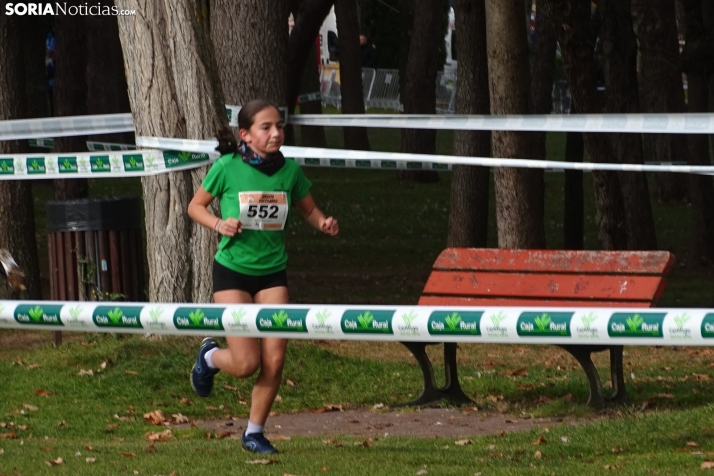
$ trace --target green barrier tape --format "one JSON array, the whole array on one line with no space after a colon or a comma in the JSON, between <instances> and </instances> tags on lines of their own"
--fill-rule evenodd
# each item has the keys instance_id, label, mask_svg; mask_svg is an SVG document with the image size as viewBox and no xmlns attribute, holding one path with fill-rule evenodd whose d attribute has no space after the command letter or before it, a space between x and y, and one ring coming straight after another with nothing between
<instances>
[{"instance_id":1,"label":"green barrier tape","mask_svg":"<svg viewBox=\"0 0 714 476\"><path fill-rule=\"evenodd\" d=\"M0 329L33 329L102 332L155 333L178 335L198 335L264 337L270 336L309 339L366 340L440 342L468 342L526 344L574 344L704 346L714 346L714 309L667 309L553 308L391 306L306 305L266 305L246 304L218 305L183 303L179 304L136 303L20 301L0 301Z\"/></svg>"}]
</instances>

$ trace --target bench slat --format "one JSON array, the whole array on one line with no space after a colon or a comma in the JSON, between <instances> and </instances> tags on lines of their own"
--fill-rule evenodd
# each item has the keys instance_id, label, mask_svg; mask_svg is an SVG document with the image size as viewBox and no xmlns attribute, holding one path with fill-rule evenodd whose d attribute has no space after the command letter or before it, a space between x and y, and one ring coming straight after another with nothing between
<instances>
[{"instance_id":1,"label":"bench slat","mask_svg":"<svg viewBox=\"0 0 714 476\"><path fill-rule=\"evenodd\" d=\"M434 265L434 270L462 270L563 273L569 274L584 273L623 274L627 275L640 274L666 275L674 264L675 260L671 253L664 251L583 251L561 250L522 250L475 248L447 248L441 252Z\"/></svg>"},{"instance_id":2,"label":"bench slat","mask_svg":"<svg viewBox=\"0 0 714 476\"><path fill-rule=\"evenodd\" d=\"M622 307L647 308L652 306L651 301L613 301L581 300L566 299L562 300L542 299L524 299L502 298L478 298L463 296L422 296L418 304L424 306L491 306L520 307L524 306L545 307Z\"/></svg>"},{"instance_id":3,"label":"bench slat","mask_svg":"<svg viewBox=\"0 0 714 476\"><path fill-rule=\"evenodd\" d=\"M424 289L424 294L431 294L453 296L463 295L474 296L515 297L550 299L578 299L613 300L617 301L656 300L664 287L664 281L661 277L649 276L610 276L606 275L590 276L547 274L492 273L457 271L435 271L431 273Z\"/></svg>"}]
</instances>

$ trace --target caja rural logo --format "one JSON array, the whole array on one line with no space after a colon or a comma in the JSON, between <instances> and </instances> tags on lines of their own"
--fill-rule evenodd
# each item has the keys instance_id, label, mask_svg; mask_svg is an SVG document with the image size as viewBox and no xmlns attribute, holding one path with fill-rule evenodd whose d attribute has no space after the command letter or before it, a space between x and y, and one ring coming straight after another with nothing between
<instances>
[{"instance_id":1,"label":"caja rural logo","mask_svg":"<svg viewBox=\"0 0 714 476\"><path fill-rule=\"evenodd\" d=\"M97 306L94 311L92 317L93 322L99 327L130 328L143 328L140 317L143 307L127 306Z\"/></svg>"},{"instance_id":2,"label":"caja rural logo","mask_svg":"<svg viewBox=\"0 0 714 476\"><path fill-rule=\"evenodd\" d=\"M662 325L666 313L613 313L608 324L608 335L613 338L622 337L649 338L663 338Z\"/></svg>"},{"instance_id":3,"label":"caja rural logo","mask_svg":"<svg viewBox=\"0 0 714 476\"><path fill-rule=\"evenodd\" d=\"M28 305L21 305L17 306L14 312L14 316L16 321L21 324L43 325L54 326L64 326L60 318L60 312L63 306L53 305L46 305L42 306L38 304L30 304Z\"/></svg>"},{"instance_id":4,"label":"caja rural logo","mask_svg":"<svg viewBox=\"0 0 714 476\"><path fill-rule=\"evenodd\" d=\"M484 311L453 311L449 312L443 311L434 311L430 316L428 322L428 331L430 335L446 335L481 336L480 325L480 321Z\"/></svg>"},{"instance_id":5,"label":"caja rural logo","mask_svg":"<svg viewBox=\"0 0 714 476\"><path fill-rule=\"evenodd\" d=\"M571 337L570 326L570 322L571 318L574 313L570 312L523 312L519 317L517 324L517 334L522 337Z\"/></svg>"},{"instance_id":6,"label":"caja rural logo","mask_svg":"<svg viewBox=\"0 0 714 476\"><path fill-rule=\"evenodd\" d=\"M222 317L225 308L206 308L180 307L174 313L173 322L175 327L180 330L223 330Z\"/></svg>"},{"instance_id":7,"label":"caja rural logo","mask_svg":"<svg viewBox=\"0 0 714 476\"><path fill-rule=\"evenodd\" d=\"M309 309L261 309L256 318L256 325L259 331L268 332L298 332L302 333L307 332L306 317Z\"/></svg>"},{"instance_id":8,"label":"caja rural logo","mask_svg":"<svg viewBox=\"0 0 714 476\"><path fill-rule=\"evenodd\" d=\"M392 318L395 312L392 310L349 310L344 312L341 321L341 328L344 333L371 334L393 334L392 325Z\"/></svg>"},{"instance_id":9,"label":"caja rural logo","mask_svg":"<svg viewBox=\"0 0 714 476\"><path fill-rule=\"evenodd\" d=\"M702 321L701 328L701 332L702 338L710 339L714 337L714 313L710 313L705 315Z\"/></svg>"}]
</instances>

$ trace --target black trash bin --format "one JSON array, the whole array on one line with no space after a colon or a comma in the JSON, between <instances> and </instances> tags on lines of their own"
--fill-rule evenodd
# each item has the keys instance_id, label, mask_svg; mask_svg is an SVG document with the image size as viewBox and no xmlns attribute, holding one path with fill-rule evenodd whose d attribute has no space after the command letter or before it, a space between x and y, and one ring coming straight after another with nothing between
<instances>
[{"instance_id":1,"label":"black trash bin","mask_svg":"<svg viewBox=\"0 0 714 476\"><path fill-rule=\"evenodd\" d=\"M143 241L141 229L141 202L138 197L122 198L83 199L64 201L49 201L46 206L49 257L51 299L72 301L101 300L144 301L144 266Z\"/></svg>"}]
</instances>

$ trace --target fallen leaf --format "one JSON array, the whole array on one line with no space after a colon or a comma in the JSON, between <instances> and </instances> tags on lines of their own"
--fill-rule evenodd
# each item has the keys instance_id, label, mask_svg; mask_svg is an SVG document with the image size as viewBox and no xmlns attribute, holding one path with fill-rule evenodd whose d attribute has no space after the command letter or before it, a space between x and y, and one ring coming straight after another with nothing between
<instances>
[{"instance_id":1,"label":"fallen leaf","mask_svg":"<svg viewBox=\"0 0 714 476\"><path fill-rule=\"evenodd\" d=\"M23 430L23 431L28 429L29 427L29 425L17 425L17 427L19 430Z\"/></svg>"},{"instance_id":2,"label":"fallen leaf","mask_svg":"<svg viewBox=\"0 0 714 476\"><path fill-rule=\"evenodd\" d=\"M93 370L89 369L91 370L80 369L79 373L77 374L80 376L93 376L94 374Z\"/></svg>"},{"instance_id":3,"label":"fallen leaf","mask_svg":"<svg viewBox=\"0 0 714 476\"><path fill-rule=\"evenodd\" d=\"M154 425L160 425L167 421L161 410L154 410L154 411L144 414L143 419L147 422Z\"/></svg>"},{"instance_id":4,"label":"fallen leaf","mask_svg":"<svg viewBox=\"0 0 714 476\"><path fill-rule=\"evenodd\" d=\"M573 395L569 393L563 397L563 399L565 402L569 402L572 401Z\"/></svg>"},{"instance_id":5,"label":"fallen leaf","mask_svg":"<svg viewBox=\"0 0 714 476\"><path fill-rule=\"evenodd\" d=\"M40 389L36 389L35 392L38 395L42 397L48 397L53 395L54 394L46 390Z\"/></svg>"},{"instance_id":6,"label":"fallen leaf","mask_svg":"<svg viewBox=\"0 0 714 476\"><path fill-rule=\"evenodd\" d=\"M619 453L624 452L627 450L621 446L614 446L611 450L612 453Z\"/></svg>"},{"instance_id":7,"label":"fallen leaf","mask_svg":"<svg viewBox=\"0 0 714 476\"><path fill-rule=\"evenodd\" d=\"M505 372L510 376L528 376L528 373L525 367L522 367L515 370Z\"/></svg>"},{"instance_id":8,"label":"fallen leaf","mask_svg":"<svg viewBox=\"0 0 714 476\"><path fill-rule=\"evenodd\" d=\"M617 469L617 466L611 465L606 465L605 464L604 469L609 470L613 470Z\"/></svg>"},{"instance_id":9,"label":"fallen leaf","mask_svg":"<svg viewBox=\"0 0 714 476\"><path fill-rule=\"evenodd\" d=\"M148 453L155 453L158 451L153 443L147 446L147 447L144 451Z\"/></svg>"},{"instance_id":10,"label":"fallen leaf","mask_svg":"<svg viewBox=\"0 0 714 476\"><path fill-rule=\"evenodd\" d=\"M214 437L216 439L222 439L228 437L233 434L233 433L229 431L224 431L226 432L216 433Z\"/></svg>"},{"instance_id":11,"label":"fallen leaf","mask_svg":"<svg viewBox=\"0 0 714 476\"><path fill-rule=\"evenodd\" d=\"M506 436L506 432L504 430L500 430L499 437L500 437L502 438Z\"/></svg>"},{"instance_id":12,"label":"fallen leaf","mask_svg":"<svg viewBox=\"0 0 714 476\"><path fill-rule=\"evenodd\" d=\"M188 405L192 405L194 403L187 398L185 397L180 400L180 403Z\"/></svg>"},{"instance_id":13,"label":"fallen leaf","mask_svg":"<svg viewBox=\"0 0 714 476\"><path fill-rule=\"evenodd\" d=\"M83 448L87 451L93 451L93 447L88 445Z\"/></svg>"},{"instance_id":14,"label":"fallen leaf","mask_svg":"<svg viewBox=\"0 0 714 476\"><path fill-rule=\"evenodd\" d=\"M547 442L547 440L541 435L537 440L532 443L533 445L538 446L542 444Z\"/></svg>"},{"instance_id":15,"label":"fallen leaf","mask_svg":"<svg viewBox=\"0 0 714 476\"><path fill-rule=\"evenodd\" d=\"M543 458L542 457L542 455L541 451L536 451L534 454L534 458L539 459Z\"/></svg>"},{"instance_id":16,"label":"fallen leaf","mask_svg":"<svg viewBox=\"0 0 714 476\"><path fill-rule=\"evenodd\" d=\"M322 467L321 470L323 472L327 472L330 470L326 467Z\"/></svg>"},{"instance_id":17,"label":"fallen leaf","mask_svg":"<svg viewBox=\"0 0 714 476\"><path fill-rule=\"evenodd\" d=\"M33 405L27 404L23 404L23 408L27 409L30 411L37 411L38 409L39 408Z\"/></svg>"},{"instance_id":18,"label":"fallen leaf","mask_svg":"<svg viewBox=\"0 0 714 476\"><path fill-rule=\"evenodd\" d=\"M54 451L55 449L55 447L49 446L47 447L40 447L38 448L42 451Z\"/></svg>"},{"instance_id":19,"label":"fallen leaf","mask_svg":"<svg viewBox=\"0 0 714 476\"><path fill-rule=\"evenodd\" d=\"M3 455L4 453L4 449L0 448L0 455Z\"/></svg>"},{"instance_id":20,"label":"fallen leaf","mask_svg":"<svg viewBox=\"0 0 714 476\"><path fill-rule=\"evenodd\" d=\"M426 469L422 469L417 472L416 475L421 476L428 474L428 471Z\"/></svg>"},{"instance_id":21,"label":"fallen leaf","mask_svg":"<svg viewBox=\"0 0 714 476\"><path fill-rule=\"evenodd\" d=\"M136 455L135 453L125 452L120 452L121 455L125 457L136 457Z\"/></svg>"},{"instance_id":22,"label":"fallen leaf","mask_svg":"<svg viewBox=\"0 0 714 476\"><path fill-rule=\"evenodd\" d=\"M339 445L340 443L337 439L331 438L332 439L323 440L323 443L326 444L330 444Z\"/></svg>"},{"instance_id":23,"label":"fallen leaf","mask_svg":"<svg viewBox=\"0 0 714 476\"><path fill-rule=\"evenodd\" d=\"M271 441L288 441L292 438L290 436L282 435L271 435L270 438Z\"/></svg>"},{"instance_id":24,"label":"fallen leaf","mask_svg":"<svg viewBox=\"0 0 714 476\"><path fill-rule=\"evenodd\" d=\"M699 446L696 442L692 441L690 441L685 444L688 446L693 447L697 447Z\"/></svg>"},{"instance_id":25,"label":"fallen leaf","mask_svg":"<svg viewBox=\"0 0 714 476\"><path fill-rule=\"evenodd\" d=\"M168 429L162 432L148 432L144 435L146 440L152 442L165 442L174 437L173 433Z\"/></svg>"},{"instance_id":26,"label":"fallen leaf","mask_svg":"<svg viewBox=\"0 0 714 476\"><path fill-rule=\"evenodd\" d=\"M348 423L350 423L354 424L359 423L359 420L353 419L347 419Z\"/></svg>"},{"instance_id":27,"label":"fallen leaf","mask_svg":"<svg viewBox=\"0 0 714 476\"><path fill-rule=\"evenodd\" d=\"M382 403L377 403L379 404L375 404L373 407L374 410L380 409L384 408L384 404Z\"/></svg>"},{"instance_id":28,"label":"fallen leaf","mask_svg":"<svg viewBox=\"0 0 714 476\"><path fill-rule=\"evenodd\" d=\"M84 460L88 463L95 463L96 461L96 459L92 457L88 457Z\"/></svg>"},{"instance_id":29,"label":"fallen leaf","mask_svg":"<svg viewBox=\"0 0 714 476\"><path fill-rule=\"evenodd\" d=\"M281 403L282 401L282 397L280 395L276 395L274 399L274 402L277 403Z\"/></svg>"},{"instance_id":30,"label":"fallen leaf","mask_svg":"<svg viewBox=\"0 0 714 476\"><path fill-rule=\"evenodd\" d=\"M673 394L665 393L660 393L653 395L653 398L663 398L670 399L674 398Z\"/></svg>"},{"instance_id":31,"label":"fallen leaf","mask_svg":"<svg viewBox=\"0 0 714 476\"><path fill-rule=\"evenodd\" d=\"M567 443L569 442L569 438L566 436L561 436L561 440L563 443Z\"/></svg>"},{"instance_id":32,"label":"fallen leaf","mask_svg":"<svg viewBox=\"0 0 714 476\"><path fill-rule=\"evenodd\" d=\"M55 466L59 465L63 463L63 459L60 457L53 461L46 460L45 463L49 466Z\"/></svg>"},{"instance_id":33,"label":"fallen leaf","mask_svg":"<svg viewBox=\"0 0 714 476\"><path fill-rule=\"evenodd\" d=\"M692 375L699 381L707 381L712 379L712 377L711 376L707 374L703 374L693 373Z\"/></svg>"},{"instance_id":34,"label":"fallen leaf","mask_svg":"<svg viewBox=\"0 0 714 476\"><path fill-rule=\"evenodd\" d=\"M701 464L700 469L714 469L714 462L710 461L705 461Z\"/></svg>"},{"instance_id":35,"label":"fallen leaf","mask_svg":"<svg viewBox=\"0 0 714 476\"><path fill-rule=\"evenodd\" d=\"M256 464L267 465L274 464L278 463L278 461L274 459L257 459L259 460L246 461L247 464Z\"/></svg>"},{"instance_id":36,"label":"fallen leaf","mask_svg":"<svg viewBox=\"0 0 714 476\"><path fill-rule=\"evenodd\" d=\"M296 384L292 381L289 378L288 380L287 378L286 383L289 387L294 388L296 387Z\"/></svg>"},{"instance_id":37,"label":"fallen leaf","mask_svg":"<svg viewBox=\"0 0 714 476\"><path fill-rule=\"evenodd\" d=\"M115 424L108 424L107 427L107 431L111 432L112 431L115 429L121 428L119 427L121 426L117 423L113 423Z\"/></svg>"},{"instance_id":38,"label":"fallen leaf","mask_svg":"<svg viewBox=\"0 0 714 476\"><path fill-rule=\"evenodd\" d=\"M14 431L9 433L4 433L0 434L0 439L17 439L18 437Z\"/></svg>"},{"instance_id":39,"label":"fallen leaf","mask_svg":"<svg viewBox=\"0 0 714 476\"><path fill-rule=\"evenodd\" d=\"M139 374L135 371L131 370L125 370L125 373L131 375L137 375Z\"/></svg>"},{"instance_id":40,"label":"fallen leaf","mask_svg":"<svg viewBox=\"0 0 714 476\"><path fill-rule=\"evenodd\" d=\"M70 426L65 422L67 421L61 421L55 426L58 428L67 428Z\"/></svg>"},{"instance_id":41,"label":"fallen leaf","mask_svg":"<svg viewBox=\"0 0 714 476\"><path fill-rule=\"evenodd\" d=\"M100 364L100 369L106 369L107 365L108 365L107 361L105 361Z\"/></svg>"},{"instance_id":42,"label":"fallen leaf","mask_svg":"<svg viewBox=\"0 0 714 476\"><path fill-rule=\"evenodd\" d=\"M458 446L462 446L469 445L473 444L473 441L469 439L463 439L461 440L456 440L454 444Z\"/></svg>"},{"instance_id":43,"label":"fallen leaf","mask_svg":"<svg viewBox=\"0 0 714 476\"><path fill-rule=\"evenodd\" d=\"M29 366L25 369L28 370L38 368L41 366L38 364L33 364Z\"/></svg>"},{"instance_id":44,"label":"fallen leaf","mask_svg":"<svg viewBox=\"0 0 714 476\"><path fill-rule=\"evenodd\" d=\"M185 416L179 413L175 414L172 414L172 418L174 419L174 423L179 424L184 423L188 423L189 419Z\"/></svg>"},{"instance_id":45,"label":"fallen leaf","mask_svg":"<svg viewBox=\"0 0 714 476\"><path fill-rule=\"evenodd\" d=\"M228 385L222 385L222 389L223 388L230 391L236 391L238 390L237 387L232 386Z\"/></svg>"}]
</instances>

